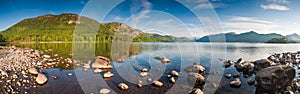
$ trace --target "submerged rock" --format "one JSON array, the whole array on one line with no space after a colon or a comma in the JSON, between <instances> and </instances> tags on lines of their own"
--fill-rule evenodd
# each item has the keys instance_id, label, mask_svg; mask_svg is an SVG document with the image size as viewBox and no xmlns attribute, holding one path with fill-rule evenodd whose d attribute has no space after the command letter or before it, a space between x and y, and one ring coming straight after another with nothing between
<instances>
[{"instance_id":1,"label":"submerged rock","mask_svg":"<svg viewBox=\"0 0 300 94\"><path fill-rule=\"evenodd\" d=\"M258 85L257 86L257 91L255 92L262 93L279 93L284 91L284 88L291 85L291 83L295 76L295 69L289 66L281 65L277 66L273 66L265 68L261 70L256 73L256 80Z\"/></svg>"},{"instance_id":2,"label":"submerged rock","mask_svg":"<svg viewBox=\"0 0 300 94\"><path fill-rule=\"evenodd\" d=\"M232 75L230 74L226 74L225 77L229 79L230 79Z\"/></svg>"},{"instance_id":3,"label":"submerged rock","mask_svg":"<svg viewBox=\"0 0 300 94\"><path fill-rule=\"evenodd\" d=\"M231 60L227 60L222 63L224 63L224 67L227 68L234 64L235 63Z\"/></svg>"},{"instance_id":4,"label":"submerged rock","mask_svg":"<svg viewBox=\"0 0 300 94\"><path fill-rule=\"evenodd\" d=\"M47 78L44 74L38 73L38 75L36 79L36 82L41 85L46 83L48 79Z\"/></svg>"},{"instance_id":5,"label":"submerged rock","mask_svg":"<svg viewBox=\"0 0 300 94\"><path fill-rule=\"evenodd\" d=\"M170 61L168 58L160 56L156 56L158 57L153 57L158 60L159 60L163 63L169 63Z\"/></svg>"},{"instance_id":6,"label":"submerged rock","mask_svg":"<svg viewBox=\"0 0 300 94\"><path fill-rule=\"evenodd\" d=\"M104 88L100 90L100 94L110 94L110 90L105 88Z\"/></svg>"},{"instance_id":7,"label":"submerged rock","mask_svg":"<svg viewBox=\"0 0 300 94\"><path fill-rule=\"evenodd\" d=\"M148 73L146 72L141 72L140 75L142 77L144 77L148 75Z\"/></svg>"}]
</instances>

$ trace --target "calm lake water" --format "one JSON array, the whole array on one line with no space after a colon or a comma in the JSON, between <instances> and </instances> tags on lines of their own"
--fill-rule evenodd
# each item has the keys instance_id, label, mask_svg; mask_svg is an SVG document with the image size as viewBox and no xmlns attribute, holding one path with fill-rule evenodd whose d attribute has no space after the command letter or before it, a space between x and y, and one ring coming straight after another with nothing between
<instances>
[{"instance_id":1,"label":"calm lake water","mask_svg":"<svg viewBox=\"0 0 300 94\"><path fill-rule=\"evenodd\" d=\"M255 94L256 86L249 86L246 79L255 78L255 75L245 78L241 76L242 84L241 88L231 88L229 84L231 79L227 79L223 76L227 73L238 74L232 66L225 69L222 62L220 62L218 58L236 60L242 58L247 61L254 61L263 58L267 58L270 54L274 53L293 52L300 51L300 44L275 44L253 43L197 43L191 42L187 43L117 43L113 44L97 43L96 44L80 43L73 44L69 43L56 43L34 44L14 44L19 47L28 47L45 51L49 49L53 49L53 52L45 52L45 54L53 55L57 54L62 57L67 58L72 58L81 62L85 63L99 55L110 58L114 67L111 71L115 76L107 80L102 78L103 73L98 74L94 74L92 70L84 70L79 66L74 65L74 67L64 67L64 65L58 66L56 68L46 69L47 75L49 79L46 84L35 89L30 90L30 92L35 93L67 94L98 93L101 88L109 88L113 93L136 94L162 94L166 93L171 94L186 94L193 87L187 83L187 74L183 69L196 63L203 65L206 69L204 76L206 79L206 84L204 88L205 94L210 94L214 93L219 94ZM181 74L177 79L176 85L170 82L167 76L171 70L179 71ZM148 81L148 78L161 81L164 83L164 87L154 87L151 82ZM163 56L170 59L170 63L164 64L153 58L156 56ZM142 68L146 68L150 71L147 77L139 77L139 70ZM117 85L121 82L125 83L129 86L129 90L125 91L121 91ZM143 81L143 87L138 89L137 84L139 80ZM116 60L121 58L125 59L126 61L122 63L115 62ZM59 76L57 80L50 78L51 75ZM73 73L73 76L67 76L68 73Z\"/></svg>"}]
</instances>

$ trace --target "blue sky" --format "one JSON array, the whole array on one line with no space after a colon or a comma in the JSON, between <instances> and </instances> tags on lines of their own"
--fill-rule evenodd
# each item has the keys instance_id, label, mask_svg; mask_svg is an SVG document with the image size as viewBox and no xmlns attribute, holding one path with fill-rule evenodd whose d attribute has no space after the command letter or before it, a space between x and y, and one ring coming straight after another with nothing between
<instances>
[{"instance_id":1,"label":"blue sky","mask_svg":"<svg viewBox=\"0 0 300 94\"><path fill-rule=\"evenodd\" d=\"M99 21L100 22L122 22L145 32L165 34L168 35L194 37L200 37L204 35L211 34L231 32L242 33L242 32L255 31L259 33L277 33L285 35L299 32L300 30L299 24L300 18L299 12L300 6L300 0L208 0L180 0L176 1L170 0L128 0L121 3L114 7L105 18L103 21L97 16L83 12L83 10L92 10L96 14L102 13L97 8L105 8L102 0L91 1L85 0L10 0L1 0L0 3L0 31L4 30L25 18L29 18L47 14L75 13L90 17Z\"/></svg>"}]
</instances>

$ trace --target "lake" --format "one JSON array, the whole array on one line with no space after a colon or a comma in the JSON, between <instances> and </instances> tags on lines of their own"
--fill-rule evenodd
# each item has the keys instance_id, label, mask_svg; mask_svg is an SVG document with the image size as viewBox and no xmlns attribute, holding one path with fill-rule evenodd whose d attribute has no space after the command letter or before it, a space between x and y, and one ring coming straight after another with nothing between
<instances>
[{"instance_id":1,"label":"lake","mask_svg":"<svg viewBox=\"0 0 300 94\"><path fill-rule=\"evenodd\" d=\"M234 88L230 87L229 82L234 79L226 79L224 75L228 73L235 74L239 74L234 67L224 68L222 62L218 59L228 59L235 60L242 58L247 61L252 61L268 57L269 55L274 53L293 52L300 51L300 44L276 44L254 43L197 43L193 42L173 43L163 43L114 43L110 44L102 43L73 43L75 44L67 43L48 43L14 44L18 47L27 47L44 51L44 53L52 56L56 54L63 58L72 58L81 62L85 63L97 56L103 56L109 58L114 68L110 70L114 75L114 77L107 79L102 78L103 73L97 74L93 73L93 70L85 70L79 65L74 65L66 68L65 65L58 65L53 68L45 69L46 74L49 79L46 84L30 90L30 93L52 93L56 94L67 93L77 94L88 93L98 93L100 89L107 88L111 90L114 93L134 94L132 93L159 94L167 93L170 94L186 94L191 90L193 85L187 84L187 73L183 70L187 67L192 66L195 62L205 67L206 71L204 75L206 82L204 89L204 94L210 94L214 93L219 94L229 93L234 94L255 94L256 86L249 86L246 79L255 78L255 75L245 78L243 76L239 77L242 82L242 86L239 88ZM175 78L177 82L174 84L170 82L167 76L172 69L180 72L180 76ZM170 63L164 64L155 59L156 56L163 56L170 59ZM153 80L159 80L165 84L161 87L156 87L152 85L151 81L146 81L150 78ZM142 68L147 68L149 72L147 77L139 77L139 70ZM118 84L122 82L125 83L129 86L129 90L123 91L118 88ZM143 81L143 87L138 89L137 84L139 80ZM50 78L52 74L59 78L55 80ZM119 59L125 59L125 62L115 62ZM74 76L68 76L67 73L72 73ZM53 51L49 51L50 48Z\"/></svg>"}]
</instances>

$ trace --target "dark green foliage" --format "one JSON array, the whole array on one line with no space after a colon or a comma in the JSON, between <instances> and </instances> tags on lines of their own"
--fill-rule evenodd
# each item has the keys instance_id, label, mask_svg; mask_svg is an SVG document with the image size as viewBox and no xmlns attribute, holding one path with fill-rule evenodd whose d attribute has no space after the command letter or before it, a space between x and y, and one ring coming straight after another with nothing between
<instances>
[{"instance_id":1,"label":"dark green foliage","mask_svg":"<svg viewBox=\"0 0 300 94\"><path fill-rule=\"evenodd\" d=\"M85 17L80 16L76 14L68 14L54 15L49 14L33 18L25 19L4 31L0 32L4 37L5 40L9 42L58 42L56 41L65 42L73 42L73 34L76 26L77 31L85 32L82 34L76 34L75 41L92 41L99 42L108 43L120 38L129 38L126 40L130 40L136 42L173 42L172 38L169 36L164 36L156 34L152 34L144 33L139 30L130 27L125 24L120 23L116 22L106 23L101 24L95 20ZM120 37L119 35L115 36L117 32L118 33L126 33ZM94 31L98 31L96 35L94 32ZM126 34L131 34L130 37ZM84 22L86 24L80 24ZM98 30L92 30L98 28ZM4 39L3 38L0 37L0 39ZM77 19L80 18L80 20Z\"/></svg>"},{"instance_id":2,"label":"dark green foliage","mask_svg":"<svg viewBox=\"0 0 300 94\"><path fill-rule=\"evenodd\" d=\"M287 38L283 37L281 38L273 38L270 40L265 43L296 43L296 41L289 41Z\"/></svg>"}]
</instances>

